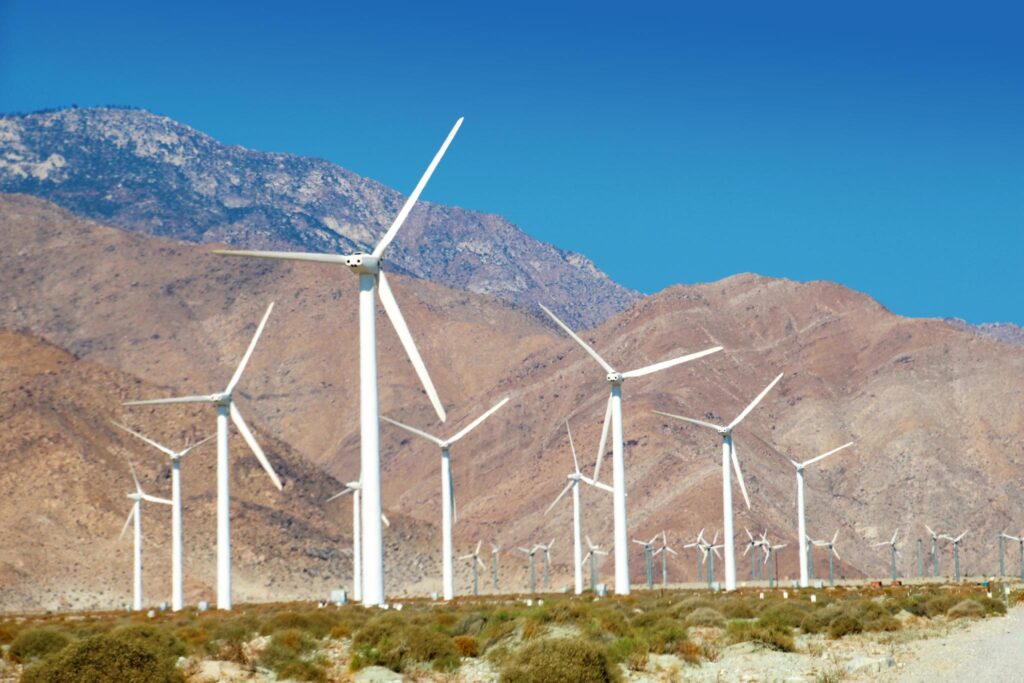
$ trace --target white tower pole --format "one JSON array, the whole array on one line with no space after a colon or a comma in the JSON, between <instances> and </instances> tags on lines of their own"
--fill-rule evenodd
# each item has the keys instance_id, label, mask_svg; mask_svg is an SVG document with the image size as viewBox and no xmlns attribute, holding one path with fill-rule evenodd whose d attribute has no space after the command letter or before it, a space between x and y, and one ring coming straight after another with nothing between
<instances>
[{"instance_id":1,"label":"white tower pole","mask_svg":"<svg viewBox=\"0 0 1024 683\"><path fill-rule=\"evenodd\" d=\"M142 578L142 540L141 517L141 499L136 499L134 506L134 560L133 589L133 609L140 612L143 608L143 600L142 593L143 589Z\"/></svg>"},{"instance_id":2,"label":"white tower pole","mask_svg":"<svg viewBox=\"0 0 1024 683\"><path fill-rule=\"evenodd\" d=\"M171 461L172 487L172 611L180 611L183 607L183 541L181 487L180 476L180 457L174 457Z\"/></svg>"},{"instance_id":3,"label":"white tower pole","mask_svg":"<svg viewBox=\"0 0 1024 683\"><path fill-rule=\"evenodd\" d=\"M574 586L575 594L582 594L583 590L581 528L581 518L579 484L579 479L575 479L572 484L573 502L574 548Z\"/></svg>"},{"instance_id":4,"label":"white tower pole","mask_svg":"<svg viewBox=\"0 0 1024 683\"><path fill-rule=\"evenodd\" d=\"M226 403L217 404L217 561L217 609L230 610L232 607L230 517L230 483L228 437L228 420L229 408Z\"/></svg>"},{"instance_id":5,"label":"white tower pole","mask_svg":"<svg viewBox=\"0 0 1024 683\"><path fill-rule=\"evenodd\" d=\"M802 467L797 469L796 477L797 481L798 528L799 540L798 545L800 576L800 587L809 587L808 559L806 546L804 540L806 536L805 504L804 495L804 470Z\"/></svg>"},{"instance_id":6,"label":"white tower pole","mask_svg":"<svg viewBox=\"0 0 1024 683\"><path fill-rule=\"evenodd\" d=\"M447 601L454 598L452 532L451 479L449 449L443 446L441 455L442 497L442 548L443 570L443 598Z\"/></svg>"},{"instance_id":7,"label":"white tower pole","mask_svg":"<svg viewBox=\"0 0 1024 683\"><path fill-rule=\"evenodd\" d=\"M611 386L612 412L613 485L614 490L613 503L615 570L615 593L619 595L629 595L630 585L628 559L628 539L623 441L621 382L612 382Z\"/></svg>"},{"instance_id":8,"label":"white tower pole","mask_svg":"<svg viewBox=\"0 0 1024 683\"><path fill-rule=\"evenodd\" d=\"M382 514L379 438L378 378L377 374L375 297L376 289L375 276L371 273L359 273L360 386L361 483L364 496L362 502L363 509L362 519L363 605L368 606L379 606L385 604L381 512Z\"/></svg>"},{"instance_id":9,"label":"white tower pole","mask_svg":"<svg viewBox=\"0 0 1024 683\"><path fill-rule=\"evenodd\" d=\"M353 600L358 602L362 600L362 581L361 540L361 502L360 498L361 494L360 488L354 488L353 493Z\"/></svg>"},{"instance_id":10,"label":"white tower pole","mask_svg":"<svg viewBox=\"0 0 1024 683\"><path fill-rule=\"evenodd\" d=\"M731 476L732 441L731 433L726 433L723 438L722 474L723 480L723 537L725 573L725 583L727 591L736 590L736 573L734 547L733 512L732 503Z\"/></svg>"}]
</instances>

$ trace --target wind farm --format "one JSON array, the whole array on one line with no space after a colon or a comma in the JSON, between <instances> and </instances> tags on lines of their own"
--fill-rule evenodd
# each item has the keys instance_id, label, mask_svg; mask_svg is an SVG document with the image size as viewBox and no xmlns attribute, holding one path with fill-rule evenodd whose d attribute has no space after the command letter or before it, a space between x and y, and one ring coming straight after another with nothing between
<instances>
[{"instance_id":1,"label":"wind farm","mask_svg":"<svg viewBox=\"0 0 1024 683\"><path fill-rule=\"evenodd\" d=\"M156 60L160 39L126 48L139 18L125 16L95 38L122 68L106 67L51 18L19 5L0 129L0 539L0 680L432 680L1009 680L1024 664L1012 638L1024 628L1024 522L1019 504L1023 471L1024 320L1017 299L1019 238L1009 179L1018 175L1010 68L1019 40L947 40L926 46L912 19L893 9L901 50L850 18L828 22L842 33L809 50L807 18L759 17L790 46L790 58L763 48L764 35L734 21L713 22L666 7L664 27L632 16L523 17L489 8L348 16L333 7L295 33L292 7L255 26L246 7L230 31L213 15L199 23L222 27L217 55L178 16L145 22L182 39L179 61ZM59 20L96 28L95 17L75 10ZM865 44L878 47L878 62L861 60ZM32 35L55 47L44 60ZM558 27L558 51L541 29Z\"/></svg>"}]
</instances>

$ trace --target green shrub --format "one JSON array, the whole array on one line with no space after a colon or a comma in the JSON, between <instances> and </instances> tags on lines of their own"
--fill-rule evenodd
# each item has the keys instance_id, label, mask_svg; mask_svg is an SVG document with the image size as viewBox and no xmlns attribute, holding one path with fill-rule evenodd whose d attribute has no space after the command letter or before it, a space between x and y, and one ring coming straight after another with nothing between
<instances>
[{"instance_id":1,"label":"green shrub","mask_svg":"<svg viewBox=\"0 0 1024 683\"><path fill-rule=\"evenodd\" d=\"M828 629L831 622L844 611L841 606L834 604L826 607L808 612L800 624L800 629L805 633L816 634L824 632Z\"/></svg>"},{"instance_id":2,"label":"green shrub","mask_svg":"<svg viewBox=\"0 0 1024 683\"><path fill-rule=\"evenodd\" d=\"M14 624L8 623L0 623L0 645L12 643L18 632L18 628Z\"/></svg>"},{"instance_id":3,"label":"green shrub","mask_svg":"<svg viewBox=\"0 0 1024 683\"><path fill-rule=\"evenodd\" d=\"M69 644L70 638L63 633L51 628L33 628L21 632L11 642L9 654L14 661L26 663L38 660L60 651Z\"/></svg>"},{"instance_id":4,"label":"green shrub","mask_svg":"<svg viewBox=\"0 0 1024 683\"><path fill-rule=\"evenodd\" d=\"M956 597L950 594L941 594L930 598L926 602L924 606L927 617L933 617L943 615L959 601Z\"/></svg>"},{"instance_id":5,"label":"green shrub","mask_svg":"<svg viewBox=\"0 0 1024 683\"><path fill-rule=\"evenodd\" d=\"M665 654L673 652L677 649L679 643L686 640L687 636L686 629L679 621L662 615L656 622L646 625L642 632L642 636L649 645L649 651L659 654Z\"/></svg>"},{"instance_id":6,"label":"green shrub","mask_svg":"<svg viewBox=\"0 0 1024 683\"><path fill-rule=\"evenodd\" d=\"M618 638L607 646L607 653L614 662L628 662L637 655L641 655L646 656L650 650L648 643L640 638L632 636L626 636Z\"/></svg>"},{"instance_id":7,"label":"green shrub","mask_svg":"<svg viewBox=\"0 0 1024 683\"><path fill-rule=\"evenodd\" d=\"M758 624L764 627L790 629L799 627L808 612L810 605L805 605L795 600L791 600L775 604L761 611L758 615L757 620Z\"/></svg>"},{"instance_id":8,"label":"green shrub","mask_svg":"<svg viewBox=\"0 0 1024 683\"><path fill-rule=\"evenodd\" d=\"M295 660L283 666L277 673L279 680L287 680L307 681L315 683L322 683L328 680L327 673L321 661Z\"/></svg>"},{"instance_id":9,"label":"green shrub","mask_svg":"<svg viewBox=\"0 0 1024 683\"><path fill-rule=\"evenodd\" d=\"M725 623L725 619L721 612L709 607L701 607L692 611L686 618L686 626L724 627Z\"/></svg>"},{"instance_id":10,"label":"green shrub","mask_svg":"<svg viewBox=\"0 0 1024 683\"><path fill-rule=\"evenodd\" d=\"M833 619L828 626L828 633L830 638L837 639L852 634L861 633L864 629L863 624L855 615L845 611Z\"/></svg>"},{"instance_id":11,"label":"green shrub","mask_svg":"<svg viewBox=\"0 0 1024 683\"><path fill-rule=\"evenodd\" d=\"M675 615L680 618L685 618L691 612L699 608L714 608L715 603L706 598L698 596L692 596L682 600L673 610Z\"/></svg>"},{"instance_id":12,"label":"green shrub","mask_svg":"<svg viewBox=\"0 0 1024 683\"><path fill-rule=\"evenodd\" d=\"M748 601L737 599L727 601L721 606L720 613L727 619L751 619L756 616L755 611Z\"/></svg>"},{"instance_id":13,"label":"green shrub","mask_svg":"<svg viewBox=\"0 0 1024 683\"><path fill-rule=\"evenodd\" d=\"M504 683L550 683L556 681L572 681L576 683L606 683L620 680L619 674L606 652L598 645L580 638L558 638L532 642L518 651L502 669L500 680Z\"/></svg>"},{"instance_id":14,"label":"green shrub","mask_svg":"<svg viewBox=\"0 0 1024 683\"><path fill-rule=\"evenodd\" d=\"M999 615L1006 615L1007 609L1005 602L994 598L990 598L986 596L982 596L977 599L979 603L983 605L987 613L990 615L998 614Z\"/></svg>"},{"instance_id":15,"label":"green shrub","mask_svg":"<svg viewBox=\"0 0 1024 683\"><path fill-rule=\"evenodd\" d=\"M738 620L728 622L726 629L726 635L732 643L749 641L761 644L768 648L786 652L794 652L795 646L791 628L774 623L769 626L761 624L759 620L754 622Z\"/></svg>"},{"instance_id":16,"label":"green shrub","mask_svg":"<svg viewBox=\"0 0 1024 683\"><path fill-rule=\"evenodd\" d=\"M902 609L911 614L920 617L928 616L926 609L927 597L920 595L907 595L899 601Z\"/></svg>"},{"instance_id":17,"label":"green shrub","mask_svg":"<svg viewBox=\"0 0 1024 683\"><path fill-rule=\"evenodd\" d=\"M446 635L430 627L413 624L405 624L397 614L390 615L386 613L374 618L354 635L353 642L355 653L351 663L352 668L357 669L372 665L381 665L399 673L416 663L430 663L436 670L451 670L457 668L459 663L459 654L451 639Z\"/></svg>"},{"instance_id":18,"label":"green shrub","mask_svg":"<svg viewBox=\"0 0 1024 683\"><path fill-rule=\"evenodd\" d=\"M315 611L301 612L289 611L277 613L261 624L260 632L265 635L271 635L277 632L292 629L298 629L317 638L325 638L339 621L337 616L326 610L317 610Z\"/></svg>"},{"instance_id":19,"label":"green shrub","mask_svg":"<svg viewBox=\"0 0 1024 683\"><path fill-rule=\"evenodd\" d=\"M973 599L966 599L959 602L948 610L947 616L952 619L968 618L977 619L984 618L986 614L985 606L978 601Z\"/></svg>"},{"instance_id":20,"label":"green shrub","mask_svg":"<svg viewBox=\"0 0 1024 683\"><path fill-rule=\"evenodd\" d=\"M149 649L162 659L166 659L176 662L178 658L186 654L186 648L182 640L168 628L155 626L150 624L133 624L120 627L110 632L110 636L124 642L132 643Z\"/></svg>"},{"instance_id":21,"label":"green shrub","mask_svg":"<svg viewBox=\"0 0 1024 683\"><path fill-rule=\"evenodd\" d=\"M107 683L114 681L121 683L182 683L184 679L171 661L157 656L151 649L104 634L92 637L70 644L58 654L26 669L21 680L25 683Z\"/></svg>"}]
</instances>

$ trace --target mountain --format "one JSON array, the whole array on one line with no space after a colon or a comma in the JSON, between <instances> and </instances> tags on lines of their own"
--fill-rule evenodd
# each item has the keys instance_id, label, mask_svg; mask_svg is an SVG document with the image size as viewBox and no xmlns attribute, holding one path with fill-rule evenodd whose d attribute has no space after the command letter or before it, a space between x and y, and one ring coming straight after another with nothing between
<instances>
[{"instance_id":1,"label":"mountain","mask_svg":"<svg viewBox=\"0 0 1024 683\"><path fill-rule=\"evenodd\" d=\"M45 198L77 214L130 231L194 242L221 242L243 247L347 253L371 250L396 215L405 198L400 193L324 160L227 146L183 124L144 110L110 107L82 109L74 108L0 117L0 192L25 193ZM588 328L623 309L640 295L613 282L586 257L534 240L501 216L423 202L416 206L387 254L391 269L472 292L492 295L534 312L541 301L578 326ZM410 174L420 174L428 159L409 159Z\"/></svg>"},{"instance_id":2,"label":"mountain","mask_svg":"<svg viewBox=\"0 0 1024 683\"><path fill-rule=\"evenodd\" d=\"M990 323L972 324L958 318L945 318L946 322L959 328L976 332L993 338L1006 343L1024 345L1024 327L1011 323Z\"/></svg>"},{"instance_id":3,"label":"mountain","mask_svg":"<svg viewBox=\"0 0 1024 683\"><path fill-rule=\"evenodd\" d=\"M862 294L830 282L803 283L743 274L714 283L673 287L643 299L583 335L607 360L624 370L721 343L726 350L690 364L625 382L623 393L631 536L648 538L665 528L676 546L700 529L721 527L720 441L716 434L661 419L654 409L713 420L729 420L780 371L787 375L735 434L753 509L737 508L737 531L768 529L771 537L791 544L779 556L783 576L796 573L794 475L786 457L806 459L852 439L856 445L807 473L809 534L822 539L838 529L841 574L886 576L889 555L871 545L901 528L904 572L914 567L913 539L923 537L925 523L946 533L971 529L961 559L968 573L994 572L997 530L1024 527L1016 502L1024 469L1020 405L1024 389L1024 350L938 320L902 318ZM100 428L110 417L129 419L171 441L199 433L205 424L183 409L120 409L122 398L208 391L225 383L269 299L278 303L239 390L274 462L322 473L327 484L353 477L359 461L355 279L312 265L218 258L206 246L129 233L87 221L37 198L0 195L0 326L69 350L80 363L127 377L104 392L92 417L67 422L69 435ZM592 466L607 394L605 374L578 346L554 328L492 296L474 294L398 275L392 286L451 417L439 426L389 324L379 324L381 412L439 435L451 434L505 395L511 403L451 450L459 514L455 532L456 550L466 553L480 539L513 547L558 538L553 555L556 585L565 585L570 569L569 505L542 515L572 467L564 421L569 419L585 470ZM384 506L409 526L403 552L388 559L389 586L422 592L438 589L436 525L440 515L437 448L382 424ZM38 487L59 480L60 461L50 461L45 441L26 445L19 466L0 474L16 482L32 464ZM599 543L610 544L611 521L605 492L583 491L585 531ZM62 503L74 511L105 492L98 477L73 490ZM522 587L526 561L506 552L501 563L504 586ZM282 554L300 556L332 529L295 535ZM674 578L694 578L693 555L686 554L669 567ZM88 380L68 375L60 396L91 392ZM291 571L285 566L243 566L239 569L259 577ZM120 519L111 511L101 533L115 536ZM16 502L29 514L46 504L24 496ZM336 538L343 549L348 519L341 513ZM60 556L56 554L23 560L28 568ZM468 567L458 562L458 586L466 587ZM269 508L290 506L287 489ZM640 577L642 555L633 552L633 570ZM291 474L296 492L307 477ZM255 468L259 496L268 491ZM0 494L0 515L9 512ZM750 575L745 558L739 575Z\"/></svg>"}]
</instances>

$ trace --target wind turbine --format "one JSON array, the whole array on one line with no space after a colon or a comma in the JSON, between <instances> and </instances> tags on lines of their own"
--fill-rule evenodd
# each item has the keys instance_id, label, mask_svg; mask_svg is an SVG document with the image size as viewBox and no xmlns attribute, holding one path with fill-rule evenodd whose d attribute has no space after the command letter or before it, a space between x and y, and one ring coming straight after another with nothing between
<instances>
[{"instance_id":1,"label":"wind turbine","mask_svg":"<svg viewBox=\"0 0 1024 683\"><path fill-rule=\"evenodd\" d=\"M745 556L752 551L751 558L751 580L753 581L758 579L758 571L757 550L761 545L761 541L754 538L748 529L744 526L744 530L748 537L748 542L744 543L744 549L743 556Z\"/></svg>"},{"instance_id":2,"label":"wind turbine","mask_svg":"<svg viewBox=\"0 0 1024 683\"><path fill-rule=\"evenodd\" d=\"M574 573L574 590L577 595L581 594L583 590L581 528L581 515L579 485L581 480L591 485L613 492L613 489L605 484L588 478L581 474L568 420L566 426L575 470L567 476L569 481L553 502L545 511L546 516L571 488L572 492L573 508Z\"/></svg>"},{"instance_id":3,"label":"wind turbine","mask_svg":"<svg viewBox=\"0 0 1024 683\"><path fill-rule=\"evenodd\" d=\"M329 503L338 498L351 493L353 498L353 600L362 601L362 563L360 530L361 532L361 481L346 482L346 488L328 498L326 502ZM385 515L381 512L381 520L384 526L391 526Z\"/></svg>"},{"instance_id":4,"label":"wind turbine","mask_svg":"<svg viewBox=\"0 0 1024 683\"><path fill-rule=\"evenodd\" d=\"M471 553L460 557L461 560L470 559L474 561L471 561L473 581L473 595L478 596L478 573L477 569L478 565L486 570L486 566L479 557L480 550L482 545L482 541L479 541L474 551Z\"/></svg>"},{"instance_id":5,"label":"wind turbine","mask_svg":"<svg viewBox=\"0 0 1024 683\"><path fill-rule=\"evenodd\" d=\"M961 580L960 571L959 550L962 543L962 539L969 532L966 530L955 538L948 535L940 535L940 538L944 538L948 540L953 544L955 575L955 580L958 584Z\"/></svg>"},{"instance_id":6,"label":"wind turbine","mask_svg":"<svg viewBox=\"0 0 1024 683\"><path fill-rule=\"evenodd\" d=\"M704 552L701 546L704 542L703 534L705 530L702 528L695 539L692 542L684 544L684 549L692 548L696 548L696 577L695 582L699 583L703 574L702 569L702 558L701 553Z\"/></svg>"},{"instance_id":7,"label":"wind turbine","mask_svg":"<svg viewBox=\"0 0 1024 683\"><path fill-rule=\"evenodd\" d=\"M549 574L550 568L550 550L556 538L552 538L548 544L539 544L535 547L543 551L543 566L544 588L550 590L550 578Z\"/></svg>"},{"instance_id":8,"label":"wind turbine","mask_svg":"<svg viewBox=\"0 0 1024 683\"><path fill-rule=\"evenodd\" d=\"M534 546L529 549L518 546L518 550L528 555L529 559L530 579L530 593L536 593L535 555L540 546Z\"/></svg>"},{"instance_id":9,"label":"wind turbine","mask_svg":"<svg viewBox=\"0 0 1024 683\"><path fill-rule=\"evenodd\" d=\"M498 570L500 547L492 542L491 545L491 551L492 585L493 589L496 593L498 589Z\"/></svg>"},{"instance_id":10,"label":"wind turbine","mask_svg":"<svg viewBox=\"0 0 1024 683\"><path fill-rule=\"evenodd\" d=\"M592 592L596 591L597 575L597 567L596 563L598 555L608 555L607 551L600 550L600 546L593 544L588 535L586 539L588 547L588 551L583 560L585 563L588 559L590 563L590 588Z\"/></svg>"},{"instance_id":11,"label":"wind turbine","mask_svg":"<svg viewBox=\"0 0 1024 683\"><path fill-rule=\"evenodd\" d=\"M667 535L665 531L661 532L662 545L654 551L654 555L662 554L661 555L662 562L663 586L667 588L668 584L667 577L667 554L679 555L678 553L667 544Z\"/></svg>"},{"instance_id":12,"label":"wind turbine","mask_svg":"<svg viewBox=\"0 0 1024 683\"><path fill-rule=\"evenodd\" d=\"M211 435L180 451L175 451L135 431L120 423L114 422L115 426L131 434L167 455L171 461L172 487L172 611L180 611L183 607L183 534L180 471L181 459L191 451L212 439L216 435Z\"/></svg>"},{"instance_id":13,"label":"wind turbine","mask_svg":"<svg viewBox=\"0 0 1024 683\"><path fill-rule=\"evenodd\" d=\"M767 540L766 533L762 537L764 540L765 557L764 562L768 567L769 573L769 586L773 587L778 585L778 561L777 552L788 545L785 543L774 545ZM772 564L768 564L773 560Z\"/></svg>"},{"instance_id":14,"label":"wind turbine","mask_svg":"<svg viewBox=\"0 0 1024 683\"><path fill-rule=\"evenodd\" d=\"M804 489L804 470L809 466L845 449L855 443L851 441L841 446L823 454L800 463L790 459L789 460L796 469L798 518L798 530L799 538L806 538L806 515ZM809 574L808 555L806 546L801 543L799 547L800 586L806 588L809 584Z\"/></svg>"},{"instance_id":15,"label":"wind turbine","mask_svg":"<svg viewBox=\"0 0 1024 683\"><path fill-rule=\"evenodd\" d=\"M613 505L615 572L615 593L626 596L630 591L628 559L628 531L627 522L621 392L623 380L643 376L703 357L721 350L720 346L668 360L626 372L618 372L590 346L547 308L541 304L542 310L591 356L605 371L610 390L593 478L598 481L610 424L612 434L613 474Z\"/></svg>"},{"instance_id":16,"label":"wind turbine","mask_svg":"<svg viewBox=\"0 0 1024 683\"><path fill-rule=\"evenodd\" d=\"M731 433L742 421L763 399L767 394L783 377L781 373L731 422L725 426L717 425L704 421L658 411L653 412L662 416L713 429L722 436L723 446L722 468L723 486L723 539L725 558L725 587L728 592L736 588L735 535L733 529L732 488L731 482L730 459L747 507L750 508L750 502L745 486Z\"/></svg>"},{"instance_id":17,"label":"wind turbine","mask_svg":"<svg viewBox=\"0 0 1024 683\"><path fill-rule=\"evenodd\" d=\"M231 583L230 504L230 482L228 442L228 415L278 490L283 489L282 484L233 400L233 393L263 331L274 305L270 303L239 365L224 390L219 393L160 399L128 401L123 404L129 406L189 403L203 403L215 405L217 412L217 605L219 609L230 610L232 606Z\"/></svg>"},{"instance_id":18,"label":"wind turbine","mask_svg":"<svg viewBox=\"0 0 1024 683\"><path fill-rule=\"evenodd\" d=\"M894 533L890 540L874 544L874 546L890 546L891 564L891 577L892 581L896 581L897 577L896 560L898 552L896 542L898 532L898 528Z\"/></svg>"},{"instance_id":19,"label":"wind turbine","mask_svg":"<svg viewBox=\"0 0 1024 683\"><path fill-rule=\"evenodd\" d=\"M717 544L719 533L716 529L713 539L710 543L703 538L703 529L697 540L694 544L702 553L702 561L708 565L707 574L707 583L710 589L714 582L714 560L715 556L722 557L718 552L718 548L724 547L721 544Z\"/></svg>"},{"instance_id":20,"label":"wind turbine","mask_svg":"<svg viewBox=\"0 0 1024 683\"><path fill-rule=\"evenodd\" d=\"M449 453L450 447L460 440L509 401L507 396L449 439L441 439L418 429L384 416L380 418L391 424L434 443L440 448L441 460L442 510L442 548L443 570L443 592L444 600L451 600L454 596L453 559L452 534L453 518L457 518L454 489Z\"/></svg>"},{"instance_id":21,"label":"wind turbine","mask_svg":"<svg viewBox=\"0 0 1024 683\"><path fill-rule=\"evenodd\" d=\"M1018 541L1020 548L1020 577L1023 582L1024 580L1024 534L1017 536L1008 535L1004 533L1004 537L1009 540Z\"/></svg>"},{"instance_id":22,"label":"wind turbine","mask_svg":"<svg viewBox=\"0 0 1024 683\"><path fill-rule=\"evenodd\" d=\"M648 541L637 540L635 539L632 541L642 546L644 554L647 585L648 590L653 588L653 555L652 550L653 544L657 539L659 535L657 534Z\"/></svg>"},{"instance_id":23,"label":"wind turbine","mask_svg":"<svg viewBox=\"0 0 1024 683\"><path fill-rule=\"evenodd\" d=\"M161 504L172 505L172 501L147 494L142 489L130 459L129 464L133 481L135 485L135 491L126 495L133 503L119 538L123 538L130 523L134 520L134 563L133 586L133 609L140 612L143 608L142 565L142 543L141 504L142 500Z\"/></svg>"},{"instance_id":24,"label":"wind turbine","mask_svg":"<svg viewBox=\"0 0 1024 683\"><path fill-rule=\"evenodd\" d=\"M359 278L360 416L361 455L360 460L363 479L363 503L367 512L362 521L364 606L379 606L385 603L382 530L379 516L382 511L380 475L378 378L377 361L375 292L379 294L382 305L440 420L445 421L446 413L395 299L382 267L385 252L402 226L463 122L460 117L392 223L370 254L358 253L347 255L334 254L235 250L215 250L216 254L333 264L346 267Z\"/></svg>"},{"instance_id":25,"label":"wind turbine","mask_svg":"<svg viewBox=\"0 0 1024 683\"><path fill-rule=\"evenodd\" d=\"M834 586L834 559L841 559L835 549L835 544L838 534L838 529L830 541L813 541L813 544L828 549L829 569L829 580L830 586Z\"/></svg>"},{"instance_id":26,"label":"wind turbine","mask_svg":"<svg viewBox=\"0 0 1024 683\"><path fill-rule=\"evenodd\" d=\"M931 537L931 552L933 568L933 577L937 579L939 572L938 542L940 535L938 534L925 524L926 529Z\"/></svg>"}]
</instances>

